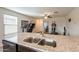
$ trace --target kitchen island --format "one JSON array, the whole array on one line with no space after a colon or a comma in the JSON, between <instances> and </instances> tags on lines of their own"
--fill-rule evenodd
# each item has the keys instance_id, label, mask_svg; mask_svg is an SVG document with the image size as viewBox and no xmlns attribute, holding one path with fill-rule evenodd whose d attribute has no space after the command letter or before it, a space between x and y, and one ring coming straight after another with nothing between
<instances>
[{"instance_id":1,"label":"kitchen island","mask_svg":"<svg viewBox=\"0 0 79 59\"><path fill-rule=\"evenodd\" d=\"M78 52L79 50L79 37L72 37L60 35L54 35L48 34L44 34L44 37L50 39L55 40L57 45L56 47L53 47L45 45L44 46L38 45L34 43L32 43L24 42L23 40L29 37L43 38L41 37L43 36L39 33L18 33L18 35L15 41L8 39L10 40L6 39L4 39L10 42L12 42L18 45L17 47L19 48L17 48L20 53L20 49L22 53L23 52ZM27 48L29 49L24 49ZM22 52L22 50L23 50L23 51ZM26 50L28 51L25 51ZM23 47L24 47L24 48L23 48Z\"/></svg>"}]
</instances>

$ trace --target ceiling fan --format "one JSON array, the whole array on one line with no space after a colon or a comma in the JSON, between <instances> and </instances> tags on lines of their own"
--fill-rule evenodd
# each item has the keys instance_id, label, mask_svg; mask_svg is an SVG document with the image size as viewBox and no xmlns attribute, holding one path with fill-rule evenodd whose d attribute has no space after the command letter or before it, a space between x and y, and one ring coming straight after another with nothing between
<instances>
[{"instance_id":1,"label":"ceiling fan","mask_svg":"<svg viewBox=\"0 0 79 59\"><path fill-rule=\"evenodd\" d=\"M57 14L58 12L59 11L55 11L51 14L52 13L48 13L44 14L44 19L53 18L54 14Z\"/></svg>"},{"instance_id":2,"label":"ceiling fan","mask_svg":"<svg viewBox=\"0 0 79 59\"><path fill-rule=\"evenodd\" d=\"M52 15L46 14L44 15L44 19L52 18Z\"/></svg>"}]
</instances>

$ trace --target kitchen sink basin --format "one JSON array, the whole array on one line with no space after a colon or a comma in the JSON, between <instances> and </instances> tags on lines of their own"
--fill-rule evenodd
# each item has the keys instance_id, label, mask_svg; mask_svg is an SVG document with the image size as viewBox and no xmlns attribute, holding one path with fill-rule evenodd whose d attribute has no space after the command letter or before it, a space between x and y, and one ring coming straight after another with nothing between
<instances>
[{"instance_id":1,"label":"kitchen sink basin","mask_svg":"<svg viewBox=\"0 0 79 59\"><path fill-rule=\"evenodd\" d=\"M56 47L57 46L56 41L52 40L51 41L49 40L39 38L28 37L28 38L23 40L25 41L23 42L34 43L38 45L44 46L45 45L53 47Z\"/></svg>"},{"instance_id":2,"label":"kitchen sink basin","mask_svg":"<svg viewBox=\"0 0 79 59\"><path fill-rule=\"evenodd\" d=\"M43 39L37 44L39 45L43 45L41 46L45 45L45 39Z\"/></svg>"},{"instance_id":3,"label":"kitchen sink basin","mask_svg":"<svg viewBox=\"0 0 79 59\"><path fill-rule=\"evenodd\" d=\"M35 43L37 43L42 39L38 38L34 38L33 41Z\"/></svg>"},{"instance_id":4,"label":"kitchen sink basin","mask_svg":"<svg viewBox=\"0 0 79 59\"><path fill-rule=\"evenodd\" d=\"M43 45L41 46L45 45L53 47L56 47L56 41L51 41L53 42L47 41L44 39L42 40L37 44L39 45Z\"/></svg>"},{"instance_id":5,"label":"kitchen sink basin","mask_svg":"<svg viewBox=\"0 0 79 59\"><path fill-rule=\"evenodd\" d=\"M27 42L32 43L33 42L33 38L32 37L28 37L30 38L24 39L24 42Z\"/></svg>"},{"instance_id":6,"label":"kitchen sink basin","mask_svg":"<svg viewBox=\"0 0 79 59\"><path fill-rule=\"evenodd\" d=\"M38 43L41 39L40 38L36 38L28 37L30 38L24 39L24 42L34 43Z\"/></svg>"}]
</instances>

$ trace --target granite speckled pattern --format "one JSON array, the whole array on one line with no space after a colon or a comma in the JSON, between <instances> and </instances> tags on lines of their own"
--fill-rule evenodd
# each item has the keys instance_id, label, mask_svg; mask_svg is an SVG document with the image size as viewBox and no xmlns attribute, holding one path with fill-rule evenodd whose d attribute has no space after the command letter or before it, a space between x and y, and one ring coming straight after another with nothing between
<instances>
[{"instance_id":1,"label":"granite speckled pattern","mask_svg":"<svg viewBox=\"0 0 79 59\"><path fill-rule=\"evenodd\" d=\"M18 36L18 44L25 46L27 46L31 48L37 49L39 51L44 51L44 52L48 51L51 52L49 51L56 52L78 52L79 50L79 37L72 37L60 35L56 35L44 34L45 38L51 39L56 41L57 43L57 47L54 48L49 46L43 45L45 46L38 45L34 43L29 43L22 41L28 37L32 37L41 38L43 37L38 33L19 33Z\"/></svg>"}]
</instances>

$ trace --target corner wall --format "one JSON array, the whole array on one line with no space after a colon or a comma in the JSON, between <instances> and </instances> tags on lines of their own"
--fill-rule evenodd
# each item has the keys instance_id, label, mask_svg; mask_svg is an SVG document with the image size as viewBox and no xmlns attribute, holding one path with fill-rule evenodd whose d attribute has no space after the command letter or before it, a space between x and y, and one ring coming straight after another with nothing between
<instances>
[{"instance_id":1,"label":"corner wall","mask_svg":"<svg viewBox=\"0 0 79 59\"><path fill-rule=\"evenodd\" d=\"M54 19L56 23L56 32L60 33L58 34L63 34L64 30L64 26L66 26L66 21L65 17L56 17L55 19L51 18L47 20L49 20L49 32L50 34L52 30L51 29L51 25L53 21Z\"/></svg>"},{"instance_id":2,"label":"corner wall","mask_svg":"<svg viewBox=\"0 0 79 59\"><path fill-rule=\"evenodd\" d=\"M68 14L66 18L67 18L67 20L68 32L70 36L79 36L79 7L74 8L69 14ZM68 19L71 18L71 22L69 24Z\"/></svg>"}]
</instances>

